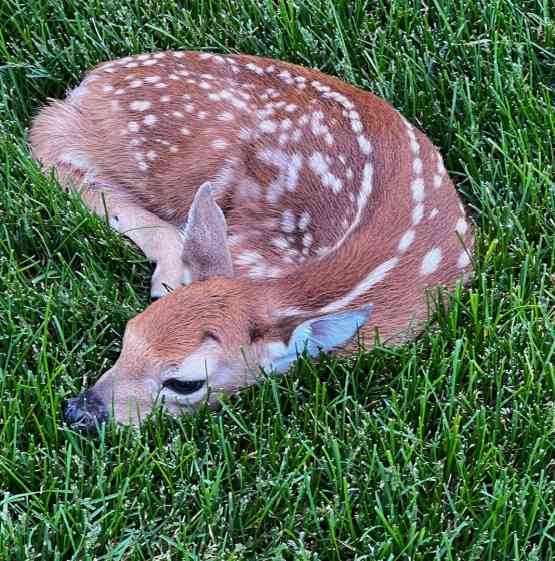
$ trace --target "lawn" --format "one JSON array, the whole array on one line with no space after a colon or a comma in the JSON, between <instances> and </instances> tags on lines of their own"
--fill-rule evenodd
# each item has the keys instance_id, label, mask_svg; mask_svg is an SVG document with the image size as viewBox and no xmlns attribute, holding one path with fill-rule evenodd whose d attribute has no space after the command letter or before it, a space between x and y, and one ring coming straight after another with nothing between
<instances>
[{"instance_id":1,"label":"lawn","mask_svg":"<svg viewBox=\"0 0 555 561\"><path fill-rule=\"evenodd\" d=\"M0 560L7 560L410 560L552 560L555 556L555 189L552 176L554 159L555 7L546 0L367 1L359 0L190 0L99 1L0 0ZM139 431L108 426L97 440L89 440L62 425L61 401L92 383L117 357L125 322L147 305L150 266L138 251L40 173L27 148L26 135L31 118L41 104L78 84L84 70L101 61L134 53L170 48L253 53L311 66L354 83L387 99L437 144L478 229L475 279L416 341L394 349L378 347L351 360L324 359L317 365L303 359L286 377L275 378L225 403L220 411L174 420L156 416Z\"/></svg>"}]
</instances>

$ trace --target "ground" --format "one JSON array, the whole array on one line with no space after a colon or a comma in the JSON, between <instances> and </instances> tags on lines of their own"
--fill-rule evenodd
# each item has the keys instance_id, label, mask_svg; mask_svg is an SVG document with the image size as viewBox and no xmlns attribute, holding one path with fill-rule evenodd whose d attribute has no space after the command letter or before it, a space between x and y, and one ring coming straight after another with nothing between
<instances>
[{"instance_id":1,"label":"ground","mask_svg":"<svg viewBox=\"0 0 555 561\"><path fill-rule=\"evenodd\" d=\"M4 0L0 1L0 515L0 560L160 560L164 559L285 560L549 560L555 556L555 190L552 176L554 127L554 8L546 1L367 2L362 0L196 1L149 0L145 2ZM222 410L179 420L155 418L141 432L109 426L97 440L88 440L65 428L61 420L61 400L89 385L116 359L125 322L147 305L150 267L137 249L43 176L30 158L25 139L30 120L40 105L78 83L83 70L103 60L169 47L265 55L318 68L383 96L438 144L464 201L471 207L478 231L475 280L417 341L395 349L377 348L350 361L325 359L318 366L302 360L286 377L271 380L224 404Z\"/></svg>"}]
</instances>

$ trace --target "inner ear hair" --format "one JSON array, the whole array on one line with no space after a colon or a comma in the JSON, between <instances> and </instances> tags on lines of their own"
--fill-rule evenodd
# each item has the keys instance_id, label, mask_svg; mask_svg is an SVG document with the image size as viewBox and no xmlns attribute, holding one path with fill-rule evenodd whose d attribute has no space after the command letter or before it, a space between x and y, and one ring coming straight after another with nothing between
<instances>
[{"instance_id":1,"label":"inner ear hair","mask_svg":"<svg viewBox=\"0 0 555 561\"><path fill-rule=\"evenodd\" d=\"M221 343L221 340L213 331L207 330L203 333L202 338L204 340L208 339Z\"/></svg>"},{"instance_id":2,"label":"inner ear hair","mask_svg":"<svg viewBox=\"0 0 555 561\"><path fill-rule=\"evenodd\" d=\"M269 331L269 327L261 321L254 321L254 320L250 322L248 330L249 342L252 343L263 338L267 335Z\"/></svg>"},{"instance_id":3,"label":"inner ear hair","mask_svg":"<svg viewBox=\"0 0 555 561\"><path fill-rule=\"evenodd\" d=\"M288 344L295 328L308 318L304 316L295 316L293 317L283 318L277 323L276 327L277 333L277 337L286 344Z\"/></svg>"}]
</instances>

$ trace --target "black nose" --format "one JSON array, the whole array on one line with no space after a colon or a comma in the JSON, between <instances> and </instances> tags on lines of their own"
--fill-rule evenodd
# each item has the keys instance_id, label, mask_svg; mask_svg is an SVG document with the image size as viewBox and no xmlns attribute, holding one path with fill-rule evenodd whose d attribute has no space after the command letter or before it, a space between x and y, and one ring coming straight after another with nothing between
<instances>
[{"instance_id":1,"label":"black nose","mask_svg":"<svg viewBox=\"0 0 555 561\"><path fill-rule=\"evenodd\" d=\"M72 427L87 433L94 433L98 431L98 426L107 420L108 416L107 410L101 399L93 392L89 390L76 397L66 400L63 405L63 417L66 423Z\"/></svg>"}]
</instances>

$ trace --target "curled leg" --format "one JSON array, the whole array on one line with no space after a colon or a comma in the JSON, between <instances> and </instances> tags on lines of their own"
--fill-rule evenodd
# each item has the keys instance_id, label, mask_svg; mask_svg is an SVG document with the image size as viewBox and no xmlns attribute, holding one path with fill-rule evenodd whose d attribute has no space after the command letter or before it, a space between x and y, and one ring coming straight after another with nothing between
<instances>
[{"instance_id":1,"label":"curled leg","mask_svg":"<svg viewBox=\"0 0 555 561\"><path fill-rule=\"evenodd\" d=\"M131 239L142 251L149 260L157 264L151 280L151 298L159 298L165 295L170 291L182 285L190 283L190 274L181 257L183 249L183 241L182 236L176 227L131 201L127 197L114 193L86 187L80 194L85 204L100 216L107 218L110 225L118 232Z\"/></svg>"}]
</instances>

